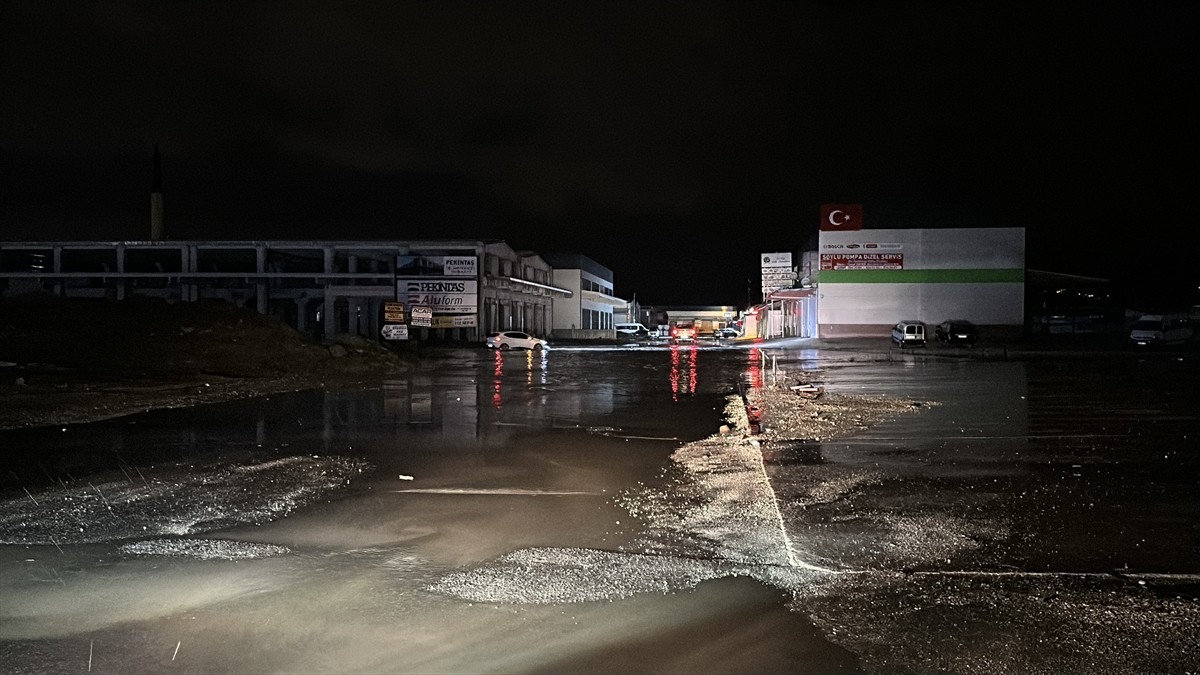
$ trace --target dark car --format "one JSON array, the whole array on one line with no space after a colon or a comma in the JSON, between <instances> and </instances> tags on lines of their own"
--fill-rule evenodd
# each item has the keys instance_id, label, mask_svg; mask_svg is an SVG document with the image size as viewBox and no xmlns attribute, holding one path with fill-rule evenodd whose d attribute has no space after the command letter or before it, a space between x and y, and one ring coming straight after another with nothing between
<instances>
[{"instance_id":1,"label":"dark car","mask_svg":"<svg viewBox=\"0 0 1200 675\"><path fill-rule=\"evenodd\" d=\"M978 338L978 331L976 326L969 321L959 320L947 320L938 325L935 329L935 338L939 341L948 344L956 344L971 345L975 344Z\"/></svg>"}]
</instances>

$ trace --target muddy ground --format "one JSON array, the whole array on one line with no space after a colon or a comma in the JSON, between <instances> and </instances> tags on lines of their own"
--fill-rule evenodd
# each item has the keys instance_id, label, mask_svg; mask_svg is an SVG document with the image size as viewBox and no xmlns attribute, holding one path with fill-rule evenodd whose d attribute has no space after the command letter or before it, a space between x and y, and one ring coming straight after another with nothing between
<instances>
[{"instance_id":1,"label":"muddy ground","mask_svg":"<svg viewBox=\"0 0 1200 675\"><path fill-rule=\"evenodd\" d=\"M417 356L415 344L388 346L358 337L325 342L313 341L277 319L221 302L170 304L159 300L140 298L119 301L43 298L0 301L0 429L87 422L157 408L177 407L372 380L411 368Z\"/></svg>"}]
</instances>

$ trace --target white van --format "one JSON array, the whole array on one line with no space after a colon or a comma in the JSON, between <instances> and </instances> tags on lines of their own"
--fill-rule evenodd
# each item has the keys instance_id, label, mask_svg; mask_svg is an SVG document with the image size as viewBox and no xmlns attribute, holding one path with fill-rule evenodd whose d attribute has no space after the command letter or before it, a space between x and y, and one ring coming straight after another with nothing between
<instances>
[{"instance_id":1,"label":"white van","mask_svg":"<svg viewBox=\"0 0 1200 675\"><path fill-rule=\"evenodd\" d=\"M926 343L926 327L924 323L914 320L906 320L898 323L892 328L891 335L891 340L902 349L908 346L924 346Z\"/></svg>"},{"instance_id":2,"label":"white van","mask_svg":"<svg viewBox=\"0 0 1200 675\"><path fill-rule=\"evenodd\" d=\"M642 337L648 337L650 333L649 329L644 325L640 323L618 323L614 325L617 333L633 336Z\"/></svg>"},{"instance_id":3,"label":"white van","mask_svg":"<svg viewBox=\"0 0 1200 675\"><path fill-rule=\"evenodd\" d=\"M1133 324L1130 334L1130 338L1137 346L1156 346L1179 343L1194 339L1194 329L1188 315L1181 313L1156 315L1144 315Z\"/></svg>"}]
</instances>

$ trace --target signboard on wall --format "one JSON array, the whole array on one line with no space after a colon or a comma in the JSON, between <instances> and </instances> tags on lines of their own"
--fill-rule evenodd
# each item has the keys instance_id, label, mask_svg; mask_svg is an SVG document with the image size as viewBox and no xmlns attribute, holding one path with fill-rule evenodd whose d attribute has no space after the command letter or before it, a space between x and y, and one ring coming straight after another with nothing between
<instances>
[{"instance_id":1,"label":"signboard on wall","mask_svg":"<svg viewBox=\"0 0 1200 675\"><path fill-rule=\"evenodd\" d=\"M397 296L405 298L410 306L429 306L435 314L476 314L478 305L478 282L474 280L433 277L397 277Z\"/></svg>"},{"instance_id":2,"label":"signboard on wall","mask_svg":"<svg viewBox=\"0 0 1200 675\"><path fill-rule=\"evenodd\" d=\"M431 322L431 328L464 328L477 326L477 316L473 314L471 315L443 316L433 316Z\"/></svg>"},{"instance_id":3,"label":"signboard on wall","mask_svg":"<svg viewBox=\"0 0 1200 675\"><path fill-rule=\"evenodd\" d=\"M820 258L820 270L899 270L904 268L904 253L852 253L821 253Z\"/></svg>"},{"instance_id":4,"label":"signboard on wall","mask_svg":"<svg viewBox=\"0 0 1200 675\"><path fill-rule=\"evenodd\" d=\"M408 330L408 326L403 324L387 324L382 327L381 332L382 337L387 340L409 340Z\"/></svg>"},{"instance_id":5,"label":"signboard on wall","mask_svg":"<svg viewBox=\"0 0 1200 675\"><path fill-rule=\"evenodd\" d=\"M396 257L396 275L401 276L423 276L465 278L478 278L478 261L477 256L440 256L418 255L401 255Z\"/></svg>"},{"instance_id":6,"label":"signboard on wall","mask_svg":"<svg viewBox=\"0 0 1200 675\"><path fill-rule=\"evenodd\" d=\"M404 309L404 304L399 302L385 302L383 308L383 318L385 323L392 324L399 324L405 322Z\"/></svg>"},{"instance_id":7,"label":"signboard on wall","mask_svg":"<svg viewBox=\"0 0 1200 675\"><path fill-rule=\"evenodd\" d=\"M432 307L424 306L413 306L410 310L411 325L419 327L432 327L433 311Z\"/></svg>"}]
</instances>

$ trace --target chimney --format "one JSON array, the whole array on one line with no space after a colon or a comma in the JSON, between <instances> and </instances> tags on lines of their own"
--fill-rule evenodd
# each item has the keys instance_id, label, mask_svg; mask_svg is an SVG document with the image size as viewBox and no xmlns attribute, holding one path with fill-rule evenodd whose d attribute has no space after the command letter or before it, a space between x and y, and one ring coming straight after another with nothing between
<instances>
[{"instance_id":1,"label":"chimney","mask_svg":"<svg viewBox=\"0 0 1200 675\"><path fill-rule=\"evenodd\" d=\"M161 175L161 164L158 143L154 147L151 204L151 218L150 237L151 241L159 241L165 239L164 220L164 211Z\"/></svg>"}]
</instances>

